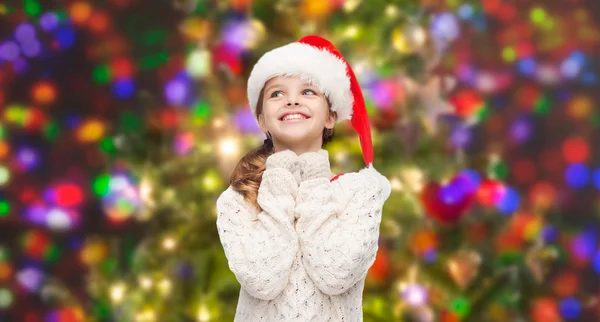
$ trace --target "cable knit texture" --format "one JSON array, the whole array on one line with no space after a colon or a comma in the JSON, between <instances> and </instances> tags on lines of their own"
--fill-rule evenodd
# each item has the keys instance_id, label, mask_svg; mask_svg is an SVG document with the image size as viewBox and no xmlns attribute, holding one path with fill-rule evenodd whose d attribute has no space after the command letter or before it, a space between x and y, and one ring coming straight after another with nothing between
<instances>
[{"instance_id":1,"label":"cable knit texture","mask_svg":"<svg viewBox=\"0 0 600 322\"><path fill-rule=\"evenodd\" d=\"M366 168L356 172L344 174L334 181L330 181L330 165L327 151L310 152L297 156L291 151L287 150L271 155L267 160L258 194L258 202L263 210L259 212L244 201L243 196L230 187L220 195L217 201L217 228L230 268L241 285L240 295L235 317L235 322L270 321L337 321L354 322L363 320L362 305L362 296L366 274L375 259L377 251L382 208L391 192L390 182L373 168Z\"/></svg>"}]
</instances>

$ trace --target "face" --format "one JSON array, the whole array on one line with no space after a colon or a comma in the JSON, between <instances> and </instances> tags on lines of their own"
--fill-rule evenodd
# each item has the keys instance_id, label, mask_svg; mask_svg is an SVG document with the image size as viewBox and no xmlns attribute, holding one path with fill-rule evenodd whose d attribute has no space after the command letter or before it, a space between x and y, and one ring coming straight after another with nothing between
<instances>
[{"instance_id":1,"label":"face","mask_svg":"<svg viewBox=\"0 0 600 322\"><path fill-rule=\"evenodd\" d=\"M322 133L325 128L334 128L336 113L329 111L329 106L326 97L314 86L308 83L297 76L277 76L266 82L263 90L262 111L258 117L260 126L264 133L268 131L272 134L275 151L290 149L298 154L303 152L320 150L322 143Z\"/></svg>"}]
</instances>

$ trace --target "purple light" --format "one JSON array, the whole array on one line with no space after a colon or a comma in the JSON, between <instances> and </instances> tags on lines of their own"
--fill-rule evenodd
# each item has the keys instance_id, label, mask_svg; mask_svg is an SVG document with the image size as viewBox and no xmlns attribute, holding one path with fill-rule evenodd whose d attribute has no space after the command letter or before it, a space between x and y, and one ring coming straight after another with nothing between
<instances>
[{"instance_id":1,"label":"purple light","mask_svg":"<svg viewBox=\"0 0 600 322\"><path fill-rule=\"evenodd\" d=\"M530 138L532 131L531 123L527 118L523 117L517 119L512 123L510 131L510 135L513 140L522 143Z\"/></svg>"},{"instance_id":2,"label":"purple light","mask_svg":"<svg viewBox=\"0 0 600 322\"><path fill-rule=\"evenodd\" d=\"M15 34L15 38L20 42L27 42L35 38L35 30L34 26L30 23L24 22L26 23L22 23L16 27Z\"/></svg>"},{"instance_id":3,"label":"purple light","mask_svg":"<svg viewBox=\"0 0 600 322\"><path fill-rule=\"evenodd\" d=\"M19 55L19 46L13 41L7 41L0 45L0 59L3 59L8 61L12 61L16 59Z\"/></svg>"},{"instance_id":4,"label":"purple light","mask_svg":"<svg viewBox=\"0 0 600 322\"><path fill-rule=\"evenodd\" d=\"M596 242L596 237L594 233L590 232L582 232L572 240L571 247L574 255L579 258L587 260L591 257L595 250Z\"/></svg>"},{"instance_id":5,"label":"purple light","mask_svg":"<svg viewBox=\"0 0 600 322\"><path fill-rule=\"evenodd\" d=\"M259 31L248 21L243 21L235 22L226 23L223 29L223 41L228 47L228 49L233 51L237 55L241 54L243 50L249 48L254 45L260 36Z\"/></svg>"},{"instance_id":6,"label":"purple light","mask_svg":"<svg viewBox=\"0 0 600 322\"><path fill-rule=\"evenodd\" d=\"M19 74L23 74L26 72L27 72L29 65L27 61L24 57L18 57L12 62L14 71Z\"/></svg>"},{"instance_id":7,"label":"purple light","mask_svg":"<svg viewBox=\"0 0 600 322\"><path fill-rule=\"evenodd\" d=\"M394 103L394 92L398 89L394 88L397 86L393 82L389 81L383 81L375 84L371 87L370 91L370 95L375 105L384 109L387 109L392 107Z\"/></svg>"},{"instance_id":8,"label":"purple light","mask_svg":"<svg viewBox=\"0 0 600 322\"><path fill-rule=\"evenodd\" d=\"M167 101L171 104L182 104L184 103L188 93L188 88L186 83L183 79L179 78L175 78L167 83L165 86L164 94Z\"/></svg>"},{"instance_id":9,"label":"purple light","mask_svg":"<svg viewBox=\"0 0 600 322\"><path fill-rule=\"evenodd\" d=\"M34 150L31 148L25 147L20 149L17 155L17 157L23 167L27 169L31 169L36 167L39 165L39 161L40 161L38 153Z\"/></svg>"},{"instance_id":10,"label":"purple light","mask_svg":"<svg viewBox=\"0 0 600 322\"><path fill-rule=\"evenodd\" d=\"M41 285L43 277L43 273L38 269L29 267L23 269L17 273L17 279L20 284L25 288L31 292L37 291Z\"/></svg>"},{"instance_id":11,"label":"purple light","mask_svg":"<svg viewBox=\"0 0 600 322\"><path fill-rule=\"evenodd\" d=\"M476 78L477 74L477 73L473 68L472 66L466 63L464 63L459 65L456 71L456 74L460 81L465 83L468 84L472 84Z\"/></svg>"},{"instance_id":12,"label":"purple light","mask_svg":"<svg viewBox=\"0 0 600 322\"><path fill-rule=\"evenodd\" d=\"M547 226L543 228L542 233L542 238L545 243L550 243L556 241L559 235L558 231L555 227L551 226Z\"/></svg>"},{"instance_id":13,"label":"purple light","mask_svg":"<svg viewBox=\"0 0 600 322\"><path fill-rule=\"evenodd\" d=\"M458 203L463 201L466 196L470 193L474 191L474 186L469 177L463 176L457 176L451 181L446 185L441 188L439 193L442 201L446 204L450 205Z\"/></svg>"},{"instance_id":14,"label":"purple light","mask_svg":"<svg viewBox=\"0 0 600 322\"><path fill-rule=\"evenodd\" d=\"M45 223L46 219L46 209L44 206L37 204L39 205L32 205L30 206L26 209L24 214L27 220L33 223L41 225Z\"/></svg>"},{"instance_id":15,"label":"purple light","mask_svg":"<svg viewBox=\"0 0 600 322\"><path fill-rule=\"evenodd\" d=\"M427 302L428 294L426 288L422 286L417 284L413 284L406 287L402 293L402 296L406 303L413 306L421 306Z\"/></svg>"},{"instance_id":16,"label":"purple light","mask_svg":"<svg viewBox=\"0 0 600 322\"><path fill-rule=\"evenodd\" d=\"M262 132L255 119L250 109L247 107L238 110L234 115L234 119L237 126L240 131L245 134L248 133L260 133Z\"/></svg>"},{"instance_id":17,"label":"purple light","mask_svg":"<svg viewBox=\"0 0 600 322\"><path fill-rule=\"evenodd\" d=\"M248 35L247 27L244 23L234 22L230 22L225 25L223 31L223 41L234 49L239 52L243 47Z\"/></svg>"},{"instance_id":18,"label":"purple light","mask_svg":"<svg viewBox=\"0 0 600 322\"><path fill-rule=\"evenodd\" d=\"M193 133L189 132L184 132L186 133L178 133L176 136L174 144L174 149L177 155L184 155L192 151L194 144L194 138Z\"/></svg>"},{"instance_id":19,"label":"purple light","mask_svg":"<svg viewBox=\"0 0 600 322\"><path fill-rule=\"evenodd\" d=\"M476 191L481 183L481 177L477 171L473 169L465 169L460 172L458 176L460 177L464 177L469 180L469 183L467 187L468 188L467 192L472 193Z\"/></svg>"},{"instance_id":20,"label":"purple light","mask_svg":"<svg viewBox=\"0 0 600 322\"><path fill-rule=\"evenodd\" d=\"M455 128L451 136L451 141L456 148L463 149L467 147L471 140L471 135L470 131L468 127L458 127L456 128Z\"/></svg>"},{"instance_id":21,"label":"purple light","mask_svg":"<svg viewBox=\"0 0 600 322\"><path fill-rule=\"evenodd\" d=\"M47 12L40 17L40 21L39 22L42 28L46 31L51 31L58 27L59 23L59 21L58 17L55 13L51 12Z\"/></svg>"},{"instance_id":22,"label":"purple light","mask_svg":"<svg viewBox=\"0 0 600 322\"><path fill-rule=\"evenodd\" d=\"M437 252L435 248L429 248L423 255L423 259L428 263L434 263L437 259Z\"/></svg>"},{"instance_id":23,"label":"purple light","mask_svg":"<svg viewBox=\"0 0 600 322\"><path fill-rule=\"evenodd\" d=\"M24 54L29 57L33 57L39 55L41 48L40 42L35 39L32 39L22 43L22 49Z\"/></svg>"},{"instance_id":24,"label":"purple light","mask_svg":"<svg viewBox=\"0 0 600 322\"><path fill-rule=\"evenodd\" d=\"M459 36L460 32L460 28L457 20L455 16L451 13L445 12L434 17L430 27L434 40L440 49L444 49L447 47L448 43L454 40Z\"/></svg>"}]
</instances>

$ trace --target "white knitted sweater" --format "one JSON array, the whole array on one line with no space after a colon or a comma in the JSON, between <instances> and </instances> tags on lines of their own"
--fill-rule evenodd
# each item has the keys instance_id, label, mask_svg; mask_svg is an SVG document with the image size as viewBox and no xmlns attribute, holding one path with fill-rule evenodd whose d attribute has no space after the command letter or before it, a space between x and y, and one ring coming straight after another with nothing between
<instances>
[{"instance_id":1,"label":"white knitted sweater","mask_svg":"<svg viewBox=\"0 0 600 322\"><path fill-rule=\"evenodd\" d=\"M362 296L366 274L376 257L382 208L391 191L390 182L373 168L367 168L340 176L337 180L330 181L330 165L327 151L309 152L298 156L290 150L272 154L267 160L258 194L258 204L264 209L260 211L246 203L241 194L229 187L217 200L218 219L217 228L230 268L241 285L241 289L234 322L273 321L340 321L351 322L363 320Z\"/></svg>"}]
</instances>

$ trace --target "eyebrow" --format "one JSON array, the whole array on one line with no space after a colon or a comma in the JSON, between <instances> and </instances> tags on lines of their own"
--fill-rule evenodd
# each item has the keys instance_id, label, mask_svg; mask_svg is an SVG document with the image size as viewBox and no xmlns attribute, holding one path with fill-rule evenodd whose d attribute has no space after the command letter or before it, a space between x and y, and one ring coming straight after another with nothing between
<instances>
[{"instance_id":1,"label":"eyebrow","mask_svg":"<svg viewBox=\"0 0 600 322\"><path fill-rule=\"evenodd\" d=\"M272 85L265 89L265 93L269 92L269 91L274 88L283 87L279 84L275 84L273 85Z\"/></svg>"}]
</instances>

